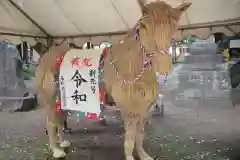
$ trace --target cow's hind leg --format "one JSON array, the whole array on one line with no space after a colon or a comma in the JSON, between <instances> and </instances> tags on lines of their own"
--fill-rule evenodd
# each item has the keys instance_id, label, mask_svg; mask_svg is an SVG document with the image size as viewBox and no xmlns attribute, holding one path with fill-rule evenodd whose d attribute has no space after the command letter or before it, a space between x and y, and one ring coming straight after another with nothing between
<instances>
[{"instance_id":1,"label":"cow's hind leg","mask_svg":"<svg viewBox=\"0 0 240 160\"><path fill-rule=\"evenodd\" d=\"M48 112L47 115L48 115L47 118L47 126L49 141L50 148L53 153L53 157L56 158L62 158L66 156L66 154L62 148L61 148L57 145L58 137L58 128L60 125L59 120L57 116L57 114L54 110L54 108L50 108L50 106L47 111Z\"/></svg>"},{"instance_id":2,"label":"cow's hind leg","mask_svg":"<svg viewBox=\"0 0 240 160\"><path fill-rule=\"evenodd\" d=\"M137 124L135 119L131 118L124 118L125 132L124 150L125 154L126 160L134 160L133 156L133 152L135 143L136 130L136 126Z\"/></svg>"},{"instance_id":3,"label":"cow's hind leg","mask_svg":"<svg viewBox=\"0 0 240 160\"><path fill-rule=\"evenodd\" d=\"M139 119L138 124L137 122L136 133L136 149L139 156L141 160L155 160L147 154L143 148L144 135L145 135L144 127L145 123L144 119Z\"/></svg>"},{"instance_id":4,"label":"cow's hind leg","mask_svg":"<svg viewBox=\"0 0 240 160\"><path fill-rule=\"evenodd\" d=\"M66 139L64 130L65 128L65 124L67 117L66 115L59 115L58 118L59 125L58 128L58 136L60 144L61 149L62 148L66 148L70 147L71 143L67 140Z\"/></svg>"}]
</instances>

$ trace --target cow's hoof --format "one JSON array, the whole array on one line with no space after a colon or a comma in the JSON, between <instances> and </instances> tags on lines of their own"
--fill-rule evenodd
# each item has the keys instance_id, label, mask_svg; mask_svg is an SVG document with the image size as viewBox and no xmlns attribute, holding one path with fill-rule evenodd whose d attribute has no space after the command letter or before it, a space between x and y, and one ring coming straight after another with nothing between
<instances>
[{"instance_id":1,"label":"cow's hoof","mask_svg":"<svg viewBox=\"0 0 240 160\"><path fill-rule=\"evenodd\" d=\"M66 152L65 154L64 150L57 148L56 147L53 151L53 157L57 159L66 157Z\"/></svg>"},{"instance_id":2,"label":"cow's hoof","mask_svg":"<svg viewBox=\"0 0 240 160\"><path fill-rule=\"evenodd\" d=\"M62 148L67 148L71 146L71 143L69 141L65 140L60 144L61 149Z\"/></svg>"}]
</instances>

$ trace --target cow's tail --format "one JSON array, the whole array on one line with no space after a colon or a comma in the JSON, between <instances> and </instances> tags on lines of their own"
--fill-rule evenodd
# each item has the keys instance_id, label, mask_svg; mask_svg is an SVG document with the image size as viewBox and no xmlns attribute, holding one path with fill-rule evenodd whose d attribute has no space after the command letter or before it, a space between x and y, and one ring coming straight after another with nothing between
<instances>
[{"instance_id":1,"label":"cow's tail","mask_svg":"<svg viewBox=\"0 0 240 160\"><path fill-rule=\"evenodd\" d=\"M36 74L36 88L38 101L39 101L41 105L46 105L47 101L46 99L46 95L43 85L44 81L43 83L45 76L45 72L40 70L42 69L38 66L36 69L35 76Z\"/></svg>"}]
</instances>

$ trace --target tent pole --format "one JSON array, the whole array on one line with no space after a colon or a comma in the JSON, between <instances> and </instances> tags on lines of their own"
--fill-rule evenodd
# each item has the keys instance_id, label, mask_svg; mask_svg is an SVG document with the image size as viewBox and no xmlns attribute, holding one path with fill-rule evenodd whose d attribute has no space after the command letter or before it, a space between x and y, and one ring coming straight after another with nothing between
<instances>
[{"instance_id":1,"label":"tent pole","mask_svg":"<svg viewBox=\"0 0 240 160\"><path fill-rule=\"evenodd\" d=\"M39 36L32 35L26 34L20 34L14 33L0 32L0 35L12 36L23 37L35 38L44 39L49 39L49 37Z\"/></svg>"},{"instance_id":2,"label":"tent pole","mask_svg":"<svg viewBox=\"0 0 240 160\"><path fill-rule=\"evenodd\" d=\"M224 26L223 27L227 25L230 26L236 25L240 25L240 18L236 18L236 19L221 21L217 21L209 23L202 23L190 25L186 25L180 26L179 30L180 29L185 29L183 30L194 29L203 28L216 27L220 27Z\"/></svg>"},{"instance_id":3,"label":"tent pole","mask_svg":"<svg viewBox=\"0 0 240 160\"><path fill-rule=\"evenodd\" d=\"M44 29L33 19L22 9L14 2L12 1L14 0L8 0L9 2L10 3L20 12L30 21L40 30L48 37L51 37L51 35L47 33L45 29Z\"/></svg>"},{"instance_id":4,"label":"tent pole","mask_svg":"<svg viewBox=\"0 0 240 160\"><path fill-rule=\"evenodd\" d=\"M121 35L126 35L129 31L127 30L123 30L125 31L110 32L104 33L100 33L86 34L74 35L54 36L53 39L57 39L72 38L78 38L91 37L95 37L106 36Z\"/></svg>"},{"instance_id":5,"label":"tent pole","mask_svg":"<svg viewBox=\"0 0 240 160\"><path fill-rule=\"evenodd\" d=\"M234 20L223 22L225 21L218 21L210 23L202 23L191 25L184 25L179 27L178 30L189 30L193 29L204 28L219 27L226 26L227 23L229 26L236 25L240 25L240 20L239 18L237 19L232 19ZM120 35L124 35L128 33L130 31L126 30L122 30L124 31L111 32L88 34L73 35L55 36L51 37L54 39L74 38L94 37L105 36Z\"/></svg>"}]
</instances>

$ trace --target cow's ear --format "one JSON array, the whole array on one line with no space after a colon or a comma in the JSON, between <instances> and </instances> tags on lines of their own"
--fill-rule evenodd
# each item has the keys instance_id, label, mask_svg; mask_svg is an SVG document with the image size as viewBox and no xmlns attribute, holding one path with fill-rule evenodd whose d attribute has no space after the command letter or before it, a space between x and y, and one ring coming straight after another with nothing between
<instances>
[{"instance_id":1,"label":"cow's ear","mask_svg":"<svg viewBox=\"0 0 240 160\"><path fill-rule=\"evenodd\" d=\"M186 11L192 4L193 3L184 3L179 6L175 8L180 11L182 13Z\"/></svg>"},{"instance_id":2,"label":"cow's ear","mask_svg":"<svg viewBox=\"0 0 240 160\"><path fill-rule=\"evenodd\" d=\"M146 13L146 6L145 8L146 3L145 0L137 0L138 3L140 7L142 14Z\"/></svg>"}]
</instances>

